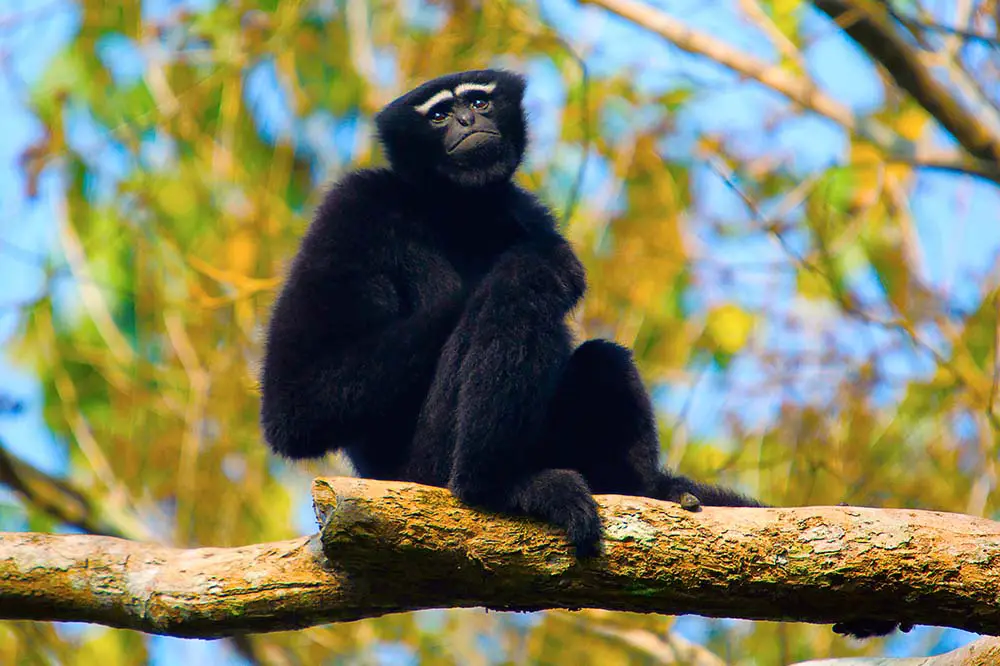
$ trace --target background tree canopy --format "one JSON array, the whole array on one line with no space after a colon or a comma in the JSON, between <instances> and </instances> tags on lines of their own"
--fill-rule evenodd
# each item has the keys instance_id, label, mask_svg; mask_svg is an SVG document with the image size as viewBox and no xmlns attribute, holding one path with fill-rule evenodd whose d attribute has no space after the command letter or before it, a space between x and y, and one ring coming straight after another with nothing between
<instances>
[{"instance_id":1,"label":"background tree canopy","mask_svg":"<svg viewBox=\"0 0 1000 666\"><path fill-rule=\"evenodd\" d=\"M352 168L380 161L370 118L380 106L416 83L450 71L502 65L528 74L533 144L520 178L556 210L590 274L590 293L575 319L582 335L611 337L632 347L660 408L664 461L696 477L716 478L775 504L850 504L941 509L997 518L998 283L1000 279L1000 63L995 0L815 0L599 0L583 5L567 1L210 0L0 0L0 414L0 530L105 532L177 545L235 545L289 537L313 530L308 494L311 475L346 471L339 460L292 468L268 454L258 432L257 366L268 308L324 184ZM932 655L971 640L969 633L929 628L864 644L837 638L827 627L590 612L519 614L430 611L209 644L88 626L0 622L0 664L293 663L674 663L771 665L831 655Z\"/></svg>"}]
</instances>

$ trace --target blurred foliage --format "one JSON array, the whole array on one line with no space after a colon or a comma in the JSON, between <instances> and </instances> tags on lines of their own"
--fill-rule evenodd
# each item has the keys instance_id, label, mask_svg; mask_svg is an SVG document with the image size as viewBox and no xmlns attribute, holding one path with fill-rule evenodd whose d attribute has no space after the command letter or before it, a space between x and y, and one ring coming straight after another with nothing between
<instances>
[{"instance_id":1,"label":"blurred foliage","mask_svg":"<svg viewBox=\"0 0 1000 666\"><path fill-rule=\"evenodd\" d=\"M371 114L405 88L446 72L500 64L532 73L534 130L548 133L520 176L560 213L573 211L564 228L590 271L590 292L576 319L581 336L609 336L633 347L649 386L663 399L664 460L694 475L739 486L773 504L864 504L923 507L996 516L996 275L974 277L974 295L959 308L946 288L930 286L908 197L918 181L911 167L888 163L867 142L852 141L839 165L795 170L775 142L747 142L745 132L700 132L690 118L713 92L697 75L670 78L669 86L640 85L637 65L593 66L585 78L580 63L599 63L604 12L587 10L590 35L566 35L530 2L327 0L179 4L150 16L138 0L59 4L76 16L77 30L25 93L42 133L21 158L25 195L38 197L46 178L58 180L58 248L39 262L52 287L22 309L8 355L34 373L44 388L44 420L67 451L69 479L107 504L105 514L136 518L150 538L181 545L232 545L291 537L301 529L310 475L345 471L340 461L289 468L268 453L258 437L256 378L263 326L284 270L326 181L381 158L371 136ZM781 664L815 657L878 653L883 644L846 642L822 626L706 621L702 648L671 659L673 618L595 612L521 615L464 610L417 613L251 638L251 660L269 664L420 663L426 664L565 663L623 664L672 663ZM70 630L30 623L0 623L0 664L142 664L152 652L150 637L104 629ZM765 0L753 15L786 37L779 65L799 73L807 39L799 0ZM930 131L927 115L889 90L876 114L903 138L918 139ZM56 530L53 520L28 503L0 514L4 528ZM756 133L773 133L808 113L789 106ZM709 415L693 396L704 388L713 397ZM728 90L757 86L731 77Z\"/></svg>"}]
</instances>

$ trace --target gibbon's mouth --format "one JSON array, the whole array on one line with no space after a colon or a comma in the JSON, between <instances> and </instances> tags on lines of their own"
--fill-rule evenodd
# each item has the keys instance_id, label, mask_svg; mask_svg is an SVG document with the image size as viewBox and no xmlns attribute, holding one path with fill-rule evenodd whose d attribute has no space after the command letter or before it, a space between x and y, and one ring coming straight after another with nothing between
<instances>
[{"instance_id":1,"label":"gibbon's mouth","mask_svg":"<svg viewBox=\"0 0 1000 666\"><path fill-rule=\"evenodd\" d=\"M491 142L500 137L500 133L493 130L475 130L465 135L446 149L448 154L452 154L456 152L464 152L473 150L483 145Z\"/></svg>"}]
</instances>

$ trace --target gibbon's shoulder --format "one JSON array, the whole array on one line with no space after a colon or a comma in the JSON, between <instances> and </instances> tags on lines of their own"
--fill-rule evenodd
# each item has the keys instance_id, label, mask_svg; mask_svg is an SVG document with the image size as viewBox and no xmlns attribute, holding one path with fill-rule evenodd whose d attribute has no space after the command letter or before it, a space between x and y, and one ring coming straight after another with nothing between
<instances>
[{"instance_id":1,"label":"gibbon's shoulder","mask_svg":"<svg viewBox=\"0 0 1000 666\"><path fill-rule=\"evenodd\" d=\"M557 229L557 222L550 208L534 193L517 185L512 185L507 202L508 209L518 218L523 226L531 232L548 234L559 233Z\"/></svg>"},{"instance_id":2,"label":"gibbon's shoulder","mask_svg":"<svg viewBox=\"0 0 1000 666\"><path fill-rule=\"evenodd\" d=\"M331 184L326 191L321 202L314 213L313 220L303 241L304 246L318 245L325 246L332 242L345 240L352 238L359 242L370 242L389 229L405 210L407 197L405 184L392 170L376 168L352 171Z\"/></svg>"},{"instance_id":3,"label":"gibbon's shoulder","mask_svg":"<svg viewBox=\"0 0 1000 666\"><path fill-rule=\"evenodd\" d=\"M403 192L405 185L401 178L388 168L370 168L351 171L329 185L317 212L317 218L322 217L324 210L330 208L342 208L346 210L378 208L384 207L399 199Z\"/></svg>"}]
</instances>

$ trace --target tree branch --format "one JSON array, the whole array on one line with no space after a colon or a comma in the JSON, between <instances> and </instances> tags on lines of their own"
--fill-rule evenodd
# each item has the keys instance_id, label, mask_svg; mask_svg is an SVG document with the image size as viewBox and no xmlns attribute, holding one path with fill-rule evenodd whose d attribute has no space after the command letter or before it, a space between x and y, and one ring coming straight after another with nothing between
<instances>
[{"instance_id":1,"label":"tree branch","mask_svg":"<svg viewBox=\"0 0 1000 666\"><path fill-rule=\"evenodd\" d=\"M154 536L148 527L133 514L121 507L116 502L98 500L90 493L66 481L45 473L12 453L0 439L0 484L9 488L22 498L24 502L56 520L91 534L104 535L137 540L152 540Z\"/></svg>"},{"instance_id":2,"label":"tree branch","mask_svg":"<svg viewBox=\"0 0 1000 666\"><path fill-rule=\"evenodd\" d=\"M62 522L93 534L116 534L115 530L96 517L90 498L80 491L64 481L39 470L14 455L0 441L0 484L8 487L41 511Z\"/></svg>"},{"instance_id":3,"label":"tree branch","mask_svg":"<svg viewBox=\"0 0 1000 666\"><path fill-rule=\"evenodd\" d=\"M995 165L1000 164L1000 138L994 135L941 84L921 61L917 50L910 46L896 29L884 6L874 5L871 0L812 0L813 5L830 17L876 61L882 65L898 86L907 92L945 128L974 157Z\"/></svg>"},{"instance_id":4,"label":"tree branch","mask_svg":"<svg viewBox=\"0 0 1000 666\"><path fill-rule=\"evenodd\" d=\"M1000 523L955 514L842 507L755 509L710 508L693 515L674 505L643 498L600 496L606 532L606 555L589 562L578 562L560 534L548 527L464 508L445 490L404 483L330 478L314 482L316 513L325 526L320 536L233 548L176 549L107 537L12 533L0 535L0 618L83 621L177 636L208 637L289 629L427 608L484 606L504 610L598 607L619 610L828 623L861 617L950 626L985 633L1000 633Z\"/></svg>"},{"instance_id":5,"label":"tree branch","mask_svg":"<svg viewBox=\"0 0 1000 666\"><path fill-rule=\"evenodd\" d=\"M0 484L6 486L22 497L25 502L56 520L91 534L139 539L152 537L149 530L133 516L122 511L102 510L103 504L96 501L82 490L63 480L45 473L11 453L0 440ZM230 638L233 649L250 664L262 663L252 640L245 635L237 634Z\"/></svg>"},{"instance_id":6,"label":"tree branch","mask_svg":"<svg viewBox=\"0 0 1000 666\"><path fill-rule=\"evenodd\" d=\"M994 159L981 159L978 152L974 158L961 152L919 145L907 140L876 119L858 116L848 107L825 93L807 76L796 74L734 47L719 38L691 28L668 14L635 0L581 0L582 3L598 5L635 24L658 34L683 51L707 57L740 75L754 80L801 106L825 117L877 146L889 161L908 164L916 167L964 173L1000 183L1000 163Z\"/></svg>"}]
</instances>

